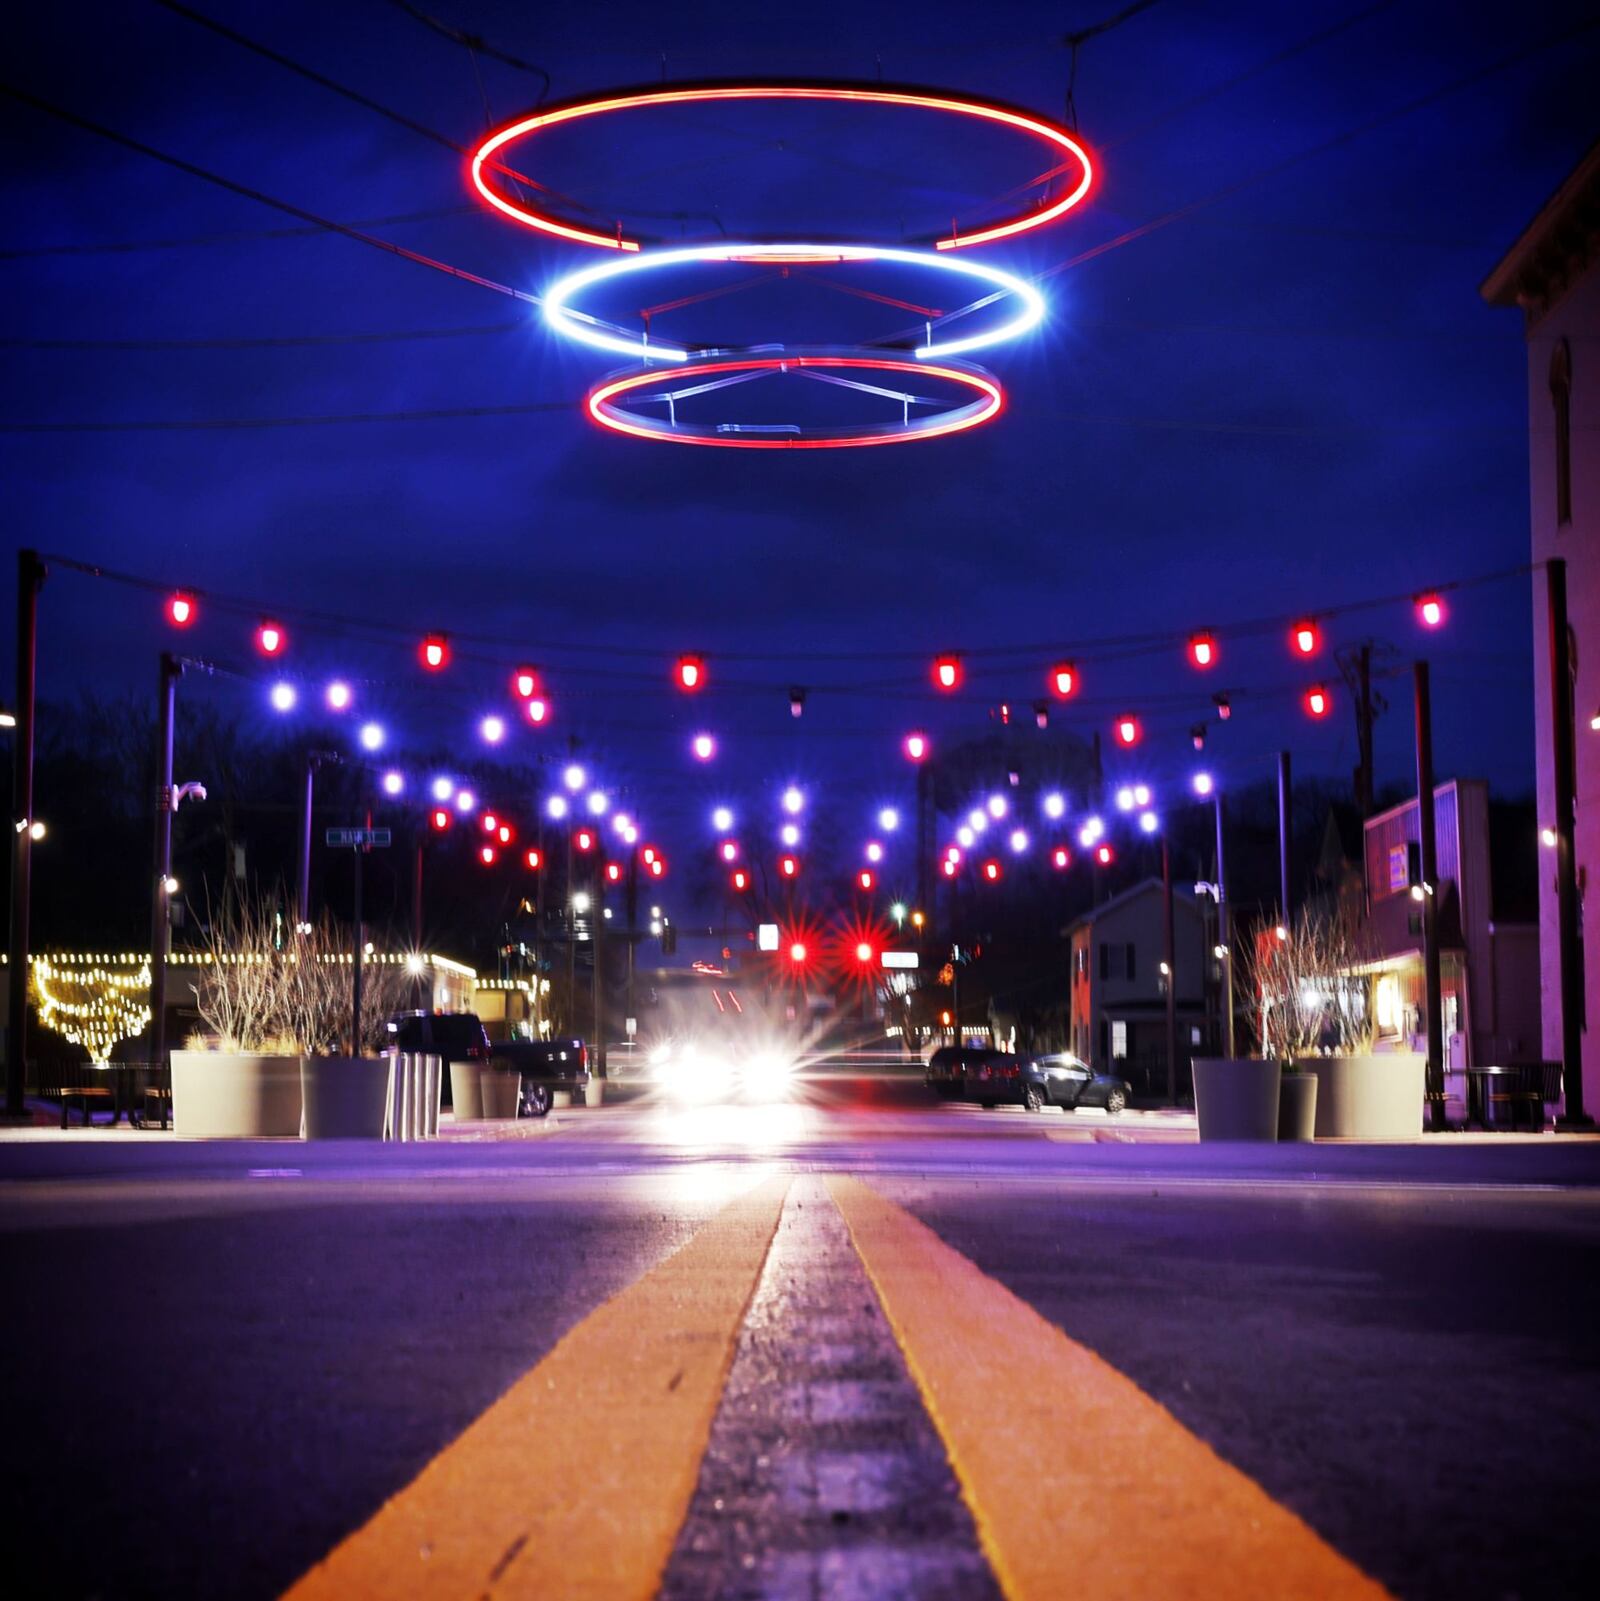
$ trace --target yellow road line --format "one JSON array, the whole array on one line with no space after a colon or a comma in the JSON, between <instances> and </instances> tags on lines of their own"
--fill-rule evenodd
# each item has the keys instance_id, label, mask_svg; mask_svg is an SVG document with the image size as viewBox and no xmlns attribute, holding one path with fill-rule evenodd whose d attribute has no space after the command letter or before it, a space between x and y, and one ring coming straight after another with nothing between
<instances>
[{"instance_id":1,"label":"yellow road line","mask_svg":"<svg viewBox=\"0 0 1600 1601\"><path fill-rule=\"evenodd\" d=\"M1089 1601L1186 1597L1375 1598L1388 1594L1120 1372L1063 1333L905 1211L852 1178L836 1177L828 1184L953 1463L997 1579L1010 1601Z\"/></svg>"},{"instance_id":2,"label":"yellow road line","mask_svg":"<svg viewBox=\"0 0 1600 1601\"><path fill-rule=\"evenodd\" d=\"M286 1593L297 1601L357 1601L361 1598L648 1597L655 1593L688 1507L742 1322L778 1223L789 1179L768 1179L718 1213L679 1251L589 1315L380 1510Z\"/></svg>"}]
</instances>

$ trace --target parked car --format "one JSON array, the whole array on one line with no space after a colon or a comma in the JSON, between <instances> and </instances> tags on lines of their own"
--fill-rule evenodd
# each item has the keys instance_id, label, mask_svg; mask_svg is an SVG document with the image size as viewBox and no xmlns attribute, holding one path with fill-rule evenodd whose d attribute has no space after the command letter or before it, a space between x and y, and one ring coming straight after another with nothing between
<instances>
[{"instance_id":1,"label":"parked car","mask_svg":"<svg viewBox=\"0 0 1600 1601\"><path fill-rule=\"evenodd\" d=\"M590 1081L586 1045L577 1038L556 1038L548 1040L517 1039L493 1044L489 1066L495 1071L516 1071L520 1077L518 1116L542 1118L550 1111L555 1091L583 1093Z\"/></svg>"},{"instance_id":2,"label":"parked car","mask_svg":"<svg viewBox=\"0 0 1600 1601\"><path fill-rule=\"evenodd\" d=\"M1111 1115L1120 1114L1126 1107L1132 1086L1120 1077L1095 1073L1089 1065L1071 1053L1056 1053L1029 1058L1024 1083L1024 1104L1032 1111L1047 1105L1059 1105L1065 1108L1102 1107Z\"/></svg>"},{"instance_id":3,"label":"parked car","mask_svg":"<svg viewBox=\"0 0 1600 1601\"><path fill-rule=\"evenodd\" d=\"M1001 1104L1019 1104L1034 1112L1052 1104L1068 1109L1099 1106L1113 1116L1125 1109L1131 1086L1120 1078L1094 1073L1087 1063L1067 1052L1034 1057L969 1046L944 1046L935 1051L927 1064L925 1083L943 1098L974 1100L986 1108Z\"/></svg>"},{"instance_id":4,"label":"parked car","mask_svg":"<svg viewBox=\"0 0 1600 1601\"><path fill-rule=\"evenodd\" d=\"M487 1070L519 1073L518 1116L543 1117L550 1111L555 1090L583 1091L589 1082L586 1046L578 1039L518 1040L492 1044L481 1020L474 1013L410 1011L390 1017L387 1026L390 1045L399 1051L439 1055L447 1071L451 1062L477 1061Z\"/></svg>"}]
</instances>

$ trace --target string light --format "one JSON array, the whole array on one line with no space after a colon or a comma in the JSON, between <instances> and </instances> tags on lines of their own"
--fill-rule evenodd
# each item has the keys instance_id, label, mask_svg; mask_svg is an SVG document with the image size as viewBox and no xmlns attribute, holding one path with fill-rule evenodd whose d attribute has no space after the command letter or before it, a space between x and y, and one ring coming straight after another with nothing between
<instances>
[{"instance_id":1,"label":"string light","mask_svg":"<svg viewBox=\"0 0 1600 1601\"><path fill-rule=\"evenodd\" d=\"M448 665L449 655L449 647L446 638L439 633L425 636L419 647L419 658L424 668L430 671L439 671Z\"/></svg>"},{"instance_id":2,"label":"string light","mask_svg":"<svg viewBox=\"0 0 1600 1601\"><path fill-rule=\"evenodd\" d=\"M1124 715L1117 719L1114 728L1115 736L1119 744L1125 747L1131 747L1138 743L1142 732L1140 723L1136 716Z\"/></svg>"},{"instance_id":3,"label":"string light","mask_svg":"<svg viewBox=\"0 0 1600 1601\"><path fill-rule=\"evenodd\" d=\"M1418 618L1422 625L1431 629L1438 628L1443 624L1446 614L1444 603L1436 592L1428 591L1418 596L1415 603Z\"/></svg>"},{"instance_id":4,"label":"string light","mask_svg":"<svg viewBox=\"0 0 1600 1601\"><path fill-rule=\"evenodd\" d=\"M1321 646L1321 631L1312 619L1302 619L1294 624L1290 632L1290 640L1292 651L1303 657L1308 657L1317 653Z\"/></svg>"},{"instance_id":5,"label":"string light","mask_svg":"<svg viewBox=\"0 0 1600 1601\"><path fill-rule=\"evenodd\" d=\"M1217 657L1216 639L1208 632L1200 632L1191 637L1188 646L1190 660L1197 668L1208 669L1215 664Z\"/></svg>"},{"instance_id":6,"label":"string light","mask_svg":"<svg viewBox=\"0 0 1600 1601\"><path fill-rule=\"evenodd\" d=\"M173 626L183 628L191 626L198 616L198 608L194 596L187 592L180 591L174 593L167 598L165 605L166 616Z\"/></svg>"},{"instance_id":7,"label":"string light","mask_svg":"<svg viewBox=\"0 0 1600 1601\"><path fill-rule=\"evenodd\" d=\"M704 662L701 657L694 655L683 655L678 658L675 669L677 682L680 688L687 692L695 692L703 687L705 676Z\"/></svg>"},{"instance_id":8,"label":"string light","mask_svg":"<svg viewBox=\"0 0 1600 1601\"><path fill-rule=\"evenodd\" d=\"M1078 677L1077 670L1073 664L1068 662L1059 662L1049 671L1049 687L1058 698L1065 699L1075 694L1078 687Z\"/></svg>"},{"instance_id":9,"label":"string light","mask_svg":"<svg viewBox=\"0 0 1600 1601\"><path fill-rule=\"evenodd\" d=\"M933 676L936 687L946 692L954 691L959 686L962 675L961 658L956 655L947 654L936 658L933 667Z\"/></svg>"},{"instance_id":10,"label":"string light","mask_svg":"<svg viewBox=\"0 0 1600 1601\"><path fill-rule=\"evenodd\" d=\"M258 626L255 636L257 649L268 658L277 657L285 648L287 641L286 631L278 623L265 619Z\"/></svg>"}]
</instances>

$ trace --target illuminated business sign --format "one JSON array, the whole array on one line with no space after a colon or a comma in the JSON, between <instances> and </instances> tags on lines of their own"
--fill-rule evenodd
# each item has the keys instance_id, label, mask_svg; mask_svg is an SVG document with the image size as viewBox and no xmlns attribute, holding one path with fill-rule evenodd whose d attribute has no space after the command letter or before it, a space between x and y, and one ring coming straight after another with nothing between
<instances>
[{"instance_id":1,"label":"illuminated business sign","mask_svg":"<svg viewBox=\"0 0 1600 1601\"><path fill-rule=\"evenodd\" d=\"M765 952L776 952L779 947L779 930L778 925L770 923L763 923L758 925L758 950Z\"/></svg>"},{"instance_id":2,"label":"illuminated business sign","mask_svg":"<svg viewBox=\"0 0 1600 1601\"><path fill-rule=\"evenodd\" d=\"M882 966L886 969L916 969L919 964L918 952L912 951L898 951L886 950L881 953Z\"/></svg>"}]
</instances>

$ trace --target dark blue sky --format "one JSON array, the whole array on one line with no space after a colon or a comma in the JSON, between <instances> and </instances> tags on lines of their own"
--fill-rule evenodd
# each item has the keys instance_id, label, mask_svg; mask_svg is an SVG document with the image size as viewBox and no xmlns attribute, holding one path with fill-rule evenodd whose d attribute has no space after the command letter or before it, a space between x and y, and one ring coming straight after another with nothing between
<instances>
[{"instance_id":1,"label":"dark blue sky","mask_svg":"<svg viewBox=\"0 0 1600 1601\"><path fill-rule=\"evenodd\" d=\"M558 709L550 741L573 732L649 816L806 777L835 800L844 830L907 782L899 736L921 724L945 742L984 731L994 702L1036 700L1051 656L1084 654L1085 697L1070 726L1105 729L1119 706L1147 709L1151 737L1136 766L1160 779L1189 767L1188 729L1221 685L1244 693L1207 755L1232 782L1261 778L1285 741L1305 772L1348 773L1355 739L1346 697L1325 725L1307 724L1281 634L1230 640L1228 622L1394 594L1514 565L1527 557L1525 378L1518 319L1482 305L1476 285L1592 138L1597 33L1540 52L1404 117L1388 114L1581 22L1584 5L1162 3L1083 48L1076 106L1102 176L1087 204L1050 230L984 252L995 264L1035 273L1194 201L1233 193L1051 279L1047 327L983 359L1009 388L1008 414L969 437L887 450L759 455L648 445L602 435L579 416L582 391L617 362L555 341L525 306L326 234L289 233L289 219L16 105L5 103L5 424L321 416L552 403L548 413L262 429L0 433L9 538L196 586L405 625L527 641L484 656L539 661ZM111 7L33 8L8 52L11 82L171 153L339 220L412 217L372 231L530 291L594 257L473 207L455 155L143 0ZM441 14L548 70L556 100L666 77L817 75L935 84L1061 116L1069 59L1058 38L1116 5L527 6L441 3ZM714 214L730 234L804 224L899 239L1032 175L1034 155L929 123L914 139L820 123L780 142L759 111L608 129L550 148L562 185L602 185L609 206ZM383 0L261 8L211 0L210 15L463 143L536 102L539 81L489 59L474 58ZM1454 597L1450 630L1432 639L1440 773L1485 774L1502 795L1532 787L1527 578ZM62 574L46 590L41 676L44 693L151 680L163 634L152 597ZM297 628L295 668L355 673L398 738L424 741L505 699L500 667L462 660L446 687L421 682L406 651L335 629ZM1206 625L1222 634L1223 667L1203 680L1172 650L1093 661L1076 641ZM981 661L958 702L933 706L924 685L931 652L1041 644L1060 649ZM1372 634L1408 660L1420 637L1404 604L1328 624L1330 648ZM1378 734L1379 778L1403 778L1410 764L1409 691L1398 682ZM690 710L665 687L672 655L687 646L711 659L714 688ZM245 624L209 611L192 648L249 666ZM687 734L704 724L725 740L721 775L689 770ZM790 719L784 685L816 689L802 722ZM422 331L451 336L352 343L343 336ZM218 684L210 693L256 708L255 691ZM26 341L132 342L117 348L45 348ZM1248 77L1249 70L1323 31L1328 36ZM653 222L666 234L715 231L700 222ZM655 653L606 658L570 645ZM715 303L695 330L717 338Z\"/></svg>"}]
</instances>

